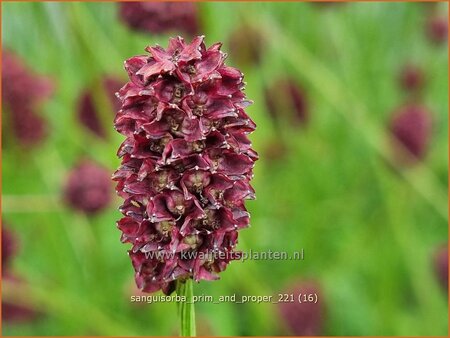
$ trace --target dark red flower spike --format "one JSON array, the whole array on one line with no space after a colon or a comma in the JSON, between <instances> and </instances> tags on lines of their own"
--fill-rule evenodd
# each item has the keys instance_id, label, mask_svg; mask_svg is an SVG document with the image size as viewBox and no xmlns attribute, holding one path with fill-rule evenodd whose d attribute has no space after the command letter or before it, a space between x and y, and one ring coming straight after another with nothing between
<instances>
[{"instance_id":1,"label":"dark red flower spike","mask_svg":"<svg viewBox=\"0 0 450 338\"><path fill-rule=\"evenodd\" d=\"M120 209L124 216L117 224L122 233L122 241L133 244L129 252L135 271L136 282L141 291L150 292L161 290L167 293L172 291L176 280L192 278L197 281L217 279L219 274L233 258L239 229L249 226L249 216L244 205L244 200L254 198L254 191L249 183L253 175L252 171L257 155L252 149L247 135L255 129L255 124L243 109L251 103L244 95L243 73L224 64L226 56L220 49L222 44L217 43L208 48L204 44L204 37L200 36L187 43L180 37L170 39L168 49L153 45L145 49L150 55L132 57L124 63L130 80L118 93L122 106L115 119L115 129L126 137L118 152L123 162L112 178L117 182L117 193L126 200Z\"/></svg>"}]
</instances>

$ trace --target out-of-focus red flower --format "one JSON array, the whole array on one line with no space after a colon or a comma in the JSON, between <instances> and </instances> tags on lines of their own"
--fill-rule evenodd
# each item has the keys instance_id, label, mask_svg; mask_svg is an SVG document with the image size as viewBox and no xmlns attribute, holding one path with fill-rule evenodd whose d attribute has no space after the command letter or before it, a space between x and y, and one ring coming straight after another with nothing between
<instances>
[{"instance_id":1,"label":"out-of-focus red flower","mask_svg":"<svg viewBox=\"0 0 450 338\"><path fill-rule=\"evenodd\" d=\"M209 337L216 336L214 328L215 328L214 324L211 321L208 316L202 316L202 315L196 317L196 331L197 337Z\"/></svg>"},{"instance_id":2,"label":"out-of-focus red flower","mask_svg":"<svg viewBox=\"0 0 450 338\"><path fill-rule=\"evenodd\" d=\"M110 180L110 176L107 169L89 160L83 160L70 171L64 190L64 196L68 205L77 210L90 214L96 213L107 207L112 198L112 189Z\"/></svg>"},{"instance_id":3,"label":"out-of-focus red flower","mask_svg":"<svg viewBox=\"0 0 450 338\"><path fill-rule=\"evenodd\" d=\"M48 129L47 120L42 116L37 114L33 111L24 107L18 107L14 112L11 121L14 133L17 138L22 144L27 146L31 146L36 143L38 143L45 139L48 133Z\"/></svg>"},{"instance_id":4,"label":"out-of-focus red flower","mask_svg":"<svg viewBox=\"0 0 450 338\"><path fill-rule=\"evenodd\" d=\"M436 253L434 258L434 265L437 276L439 281L444 289L448 292L448 272L449 268L448 263L449 265L448 256L448 245L445 245L440 248Z\"/></svg>"},{"instance_id":5,"label":"out-of-focus red flower","mask_svg":"<svg viewBox=\"0 0 450 338\"><path fill-rule=\"evenodd\" d=\"M158 34L170 32L176 32L182 34L195 35L199 30L199 21L197 4L186 2L153 2L148 1L144 2L124 2L120 4L120 18L131 28L138 31L147 32Z\"/></svg>"},{"instance_id":6,"label":"out-of-focus red flower","mask_svg":"<svg viewBox=\"0 0 450 338\"><path fill-rule=\"evenodd\" d=\"M324 314L323 295L321 294L321 290L317 282L311 281L306 282L296 282L281 293L289 296L286 302L281 302L278 304L281 317L286 327L290 333L296 336L314 336L323 335L324 319ZM314 302L317 294L317 303ZM303 302L299 303L299 298ZM310 300L314 297L313 301Z\"/></svg>"},{"instance_id":7,"label":"out-of-focus red flower","mask_svg":"<svg viewBox=\"0 0 450 338\"><path fill-rule=\"evenodd\" d=\"M3 221L2 228L2 273L5 272L6 268L8 268L9 264L17 249L17 240L12 232L5 227L5 223Z\"/></svg>"},{"instance_id":8,"label":"out-of-focus red flower","mask_svg":"<svg viewBox=\"0 0 450 338\"><path fill-rule=\"evenodd\" d=\"M15 136L20 143L26 146L32 146L38 143L44 139L47 133L47 122L39 113L39 107L42 102L52 94L53 88L51 81L46 77L37 74L28 67L17 55L10 51L4 50L2 56L2 106L7 109L10 123Z\"/></svg>"},{"instance_id":9,"label":"out-of-focus red flower","mask_svg":"<svg viewBox=\"0 0 450 338\"><path fill-rule=\"evenodd\" d=\"M404 149L396 149L399 153L399 158L403 161L410 162L410 160L417 160L422 159L425 157L429 141L431 135L432 121L431 113L424 107L416 104L407 104L396 111L393 116L390 123L390 129L394 138L401 144ZM406 150L410 153L406 155L404 150Z\"/></svg>"},{"instance_id":10,"label":"out-of-focus red flower","mask_svg":"<svg viewBox=\"0 0 450 338\"><path fill-rule=\"evenodd\" d=\"M2 91L3 99L9 103L9 104L18 105L17 99L21 99L19 103L28 105L39 103L39 102L48 98L53 93L53 86L49 78L38 74L27 66L22 59L13 52L5 49L2 54Z\"/></svg>"},{"instance_id":11,"label":"out-of-focus red flower","mask_svg":"<svg viewBox=\"0 0 450 338\"><path fill-rule=\"evenodd\" d=\"M441 16L433 15L427 20L426 27L426 32L428 37L433 43L440 44L447 42L448 30L448 18Z\"/></svg>"},{"instance_id":12,"label":"out-of-focus red flower","mask_svg":"<svg viewBox=\"0 0 450 338\"><path fill-rule=\"evenodd\" d=\"M104 138L106 137L106 132L101 121L101 114L97 108L97 103L94 98L95 93L90 89L85 89L82 93L78 101L78 118L83 125L92 132L99 137ZM109 101L109 107L104 107L111 111L112 118L116 112L120 109L120 104L116 98L115 94L120 88L122 84L119 80L111 76L106 76L102 81L102 88L106 97Z\"/></svg>"},{"instance_id":13,"label":"out-of-focus red flower","mask_svg":"<svg viewBox=\"0 0 450 338\"><path fill-rule=\"evenodd\" d=\"M282 119L286 119L289 123L293 123L297 125L305 125L308 121L309 117L308 104L306 94L301 86L295 80L288 78L281 78L273 83L270 87L266 88L265 93L266 104L271 117L276 121Z\"/></svg>"},{"instance_id":14,"label":"out-of-focus red flower","mask_svg":"<svg viewBox=\"0 0 450 338\"><path fill-rule=\"evenodd\" d=\"M328 1L313 1L309 3L319 10L326 11L333 11L338 9L342 6L339 5L343 5L347 3L346 2Z\"/></svg>"},{"instance_id":15,"label":"out-of-focus red flower","mask_svg":"<svg viewBox=\"0 0 450 338\"><path fill-rule=\"evenodd\" d=\"M249 182L253 175L253 167L257 156L247 135L257 127L244 110L251 102L247 100L244 93L243 75L238 69L224 65L226 55L220 50L221 44L217 43L208 48L204 44L204 37L197 37L189 44L179 37L170 39L167 50L155 45L146 48L150 55L136 56L127 60L125 64L130 80L118 93L123 106L115 118L115 129L126 137L119 149L118 156L122 158L122 164L113 176L117 183L116 191L125 201L120 210L124 216L117 224L122 233L121 241L134 245L129 252L135 271L136 284L146 293L162 289L167 294L173 290L176 281L191 278L197 281L218 279L218 273L224 270L230 261L239 257L239 253L235 251L239 230L249 225L249 214L244 205L244 200L254 198L254 192Z\"/></svg>"},{"instance_id":16,"label":"out-of-focus red flower","mask_svg":"<svg viewBox=\"0 0 450 338\"><path fill-rule=\"evenodd\" d=\"M230 37L229 43L230 49L230 54L233 60L239 65L255 65L259 64L262 58L264 45L264 38L261 32L256 28L252 26L248 25L244 25L233 31Z\"/></svg>"},{"instance_id":17,"label":"out-of-focus red flower","mask_svg":"<svg viewBox=\"0 0 450 338\"><path fill-rule=\"evenodd\" d=\"M16 304L12 302L4 300L2 296L2 321L11 324L18 324L31 321L36 318L38 314L37 311L30 306L26 306L21 304ZM14 287L20 288L25 282L24 280L8 273L9 274L3 274L2 277L3 281L10 283L14 285Z\"/></svg>"},{"instance_id":18,"label":"out-of-focus red flower","mask_svg":"<svg viewBox=\"0 0 450 338\"><path fill-rule=\"evenodd\" d=\"M18 245L17 240L13 233L6 227L3 221L2 228L2 281L11 283L18 288L25 283L23 279L17 277L11 274L10 269L10 264L11 260L16 253ZM2 296L2 321L9 323L20 323L32 320L37 315L36 311L29 307L12 303L4 300Z\"/></svg>"},{"instance_id":19,"label":"out-of-focus red flower","mask_svg":"<svg viewBox=\"0 0 450 338\"><path fill-rule=\"evenodd\" d=\"M263 154L266 161L268 163L274 164L277 163L284 158L289 154L289 150L287 144L286 146L286 142L282 141L279 137L276 136L275 138L266 143Z\"/></svg>"},{"instance_id":20,"label":"out-of-focus red flower","mask_svg":"<svg viewBox=\"0 0 450 338\"><path fill-rule=\"evenodd\" d=\"M423 71L419 67L409 64L402 68L399 77L399 84L402 89L408 92L415 92L422 89L425 81Z\"/></svg>"}]
</instances>

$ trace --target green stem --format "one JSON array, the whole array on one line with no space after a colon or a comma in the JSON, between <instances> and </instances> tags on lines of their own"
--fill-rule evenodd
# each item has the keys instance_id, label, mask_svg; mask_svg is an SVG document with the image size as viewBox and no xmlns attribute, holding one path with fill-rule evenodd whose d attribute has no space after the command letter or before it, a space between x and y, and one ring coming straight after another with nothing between
<instances>
[{"instance_id":1,"label":"green stem","mask_svg":"<svg viewBox=\"0 0 450 338\"><path fill-rule=\"evenodd\" d=\"M184 337L189 336L193 337L196 336L195 315L195 310L193 300L193 283L192 279L188 279L187 281L183 282L181 281L177 282L177 286L176 291L177 295L181 297L185 297L185 300L180 301L178 304L178 312L180 320L180 336Z\"/></svg>"}]
</instances>

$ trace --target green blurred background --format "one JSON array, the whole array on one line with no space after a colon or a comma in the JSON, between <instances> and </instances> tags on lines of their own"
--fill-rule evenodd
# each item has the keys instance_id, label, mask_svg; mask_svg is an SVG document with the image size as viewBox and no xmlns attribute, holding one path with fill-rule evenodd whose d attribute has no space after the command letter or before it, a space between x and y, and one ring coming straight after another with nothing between
<instances>
[{"instance_id":1,"label":"green blurred background","mask_svg":"<svg viewBox=\"0 0 450 338\"><path fill-rule=\"evenodd\" d=\"M424 27L430 10L447 18L447 4L397 3L354 3L327 5L304 3L236 3L211 2L198 4L200 27L208 45L222 40L225 53L232 49L231 35L242 27L252 26L264 39L259 62L242 62L232 53L226 62L245 72L247 96L256 102L247 111L259 127L252 137L254 147L260 154L253 183L258 199L247 203L252 216L252 227L241 232L239 248L243 250L305 252L303 261L258 261L232 262L219 281L195 283L195 293L210 295L276 295L294 282L313 281L320 286L319 299L325 310L321 318L320 335L448 335L447 293L440 285L435 272L433 258L437 249L447 243L448 65L447 44L439 46L428 41ZM3 138L2 219L17 236L20 249L14 257L11 270L25 281L21 286L3 282L3 301L24 303L40 313L32 320L19 323L2 322L3 335L169 335L177 333L176 303L136 304L129 302L134 291L132 267L115 225L120 216L117 208L122 202L116 197L107 209L92 217L72 210L62 201L62 187L71 168L81 158L89 158L105 166L111 173L120 165L115 153L123 138L111 128L107 139L100 139L81 126L76 116L76 104L82 90L107 74L126 81L123 61L156 43L166 47L168 38L178 32L156 34L134 31L119 20L117 3L6 3L2 2L2 46L15 52L36 72L50 77L55 82L55 93L42 106L42 113L49 121L50 131L46 141L32 149L24 149ZM417 63L427 75L421 101L433 115L434 123L426 158L411 166L396 165L387 127L393 111L404 103L406 97L397 82L399 70L407 63ZM291 334L275 304L197 303L196 307L199 331L211 335L270 335ZM280 118L276 125L265 104L265 91L276 79L291 76L301 84L307 97L309 120L306 126L296 126Z\"/></svg>"}]
</instances>

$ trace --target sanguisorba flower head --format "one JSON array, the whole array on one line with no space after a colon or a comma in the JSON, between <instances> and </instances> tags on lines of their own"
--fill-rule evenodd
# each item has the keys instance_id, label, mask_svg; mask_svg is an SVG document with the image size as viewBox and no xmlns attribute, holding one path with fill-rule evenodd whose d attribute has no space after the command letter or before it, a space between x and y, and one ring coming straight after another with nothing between
<instances>
[{"instance_id":1,"label":"sanguisorba flower head","mask_svg":"<svg viewBox=\"0 0 450 338\"><path fill-rule=\"evenodd\" d=\"M124 62L130 80L118 93L123 108L116 114L115 129L127 137L118 150L118 156L122 158L122 164L112 178L118 182L116 190L125 201L120 210L124 216L117 224L122 233L121 241L133 245L129 252L135 271L135 277L138 287L145 292L152 292L161 289L166 293L170 293L177 279L212 280L218 278L218 273L225 269L230 260L238 258L239 253L235 251L239 230L249 225L249 215L244 205L244 200L254 198L254 192L249 182L253 175L252 171L257 155L252 149L247 135L257 127L244 110L251 102L245 99L243 75L239 70L224 64L226 54L220 51L221 43L217 43L208 48L204 44L204 36L196 37L189 45L180 37L170 39L168 49L157 46L145 48L151 54L133 57Z\"/></svg>"}]
</instances>

